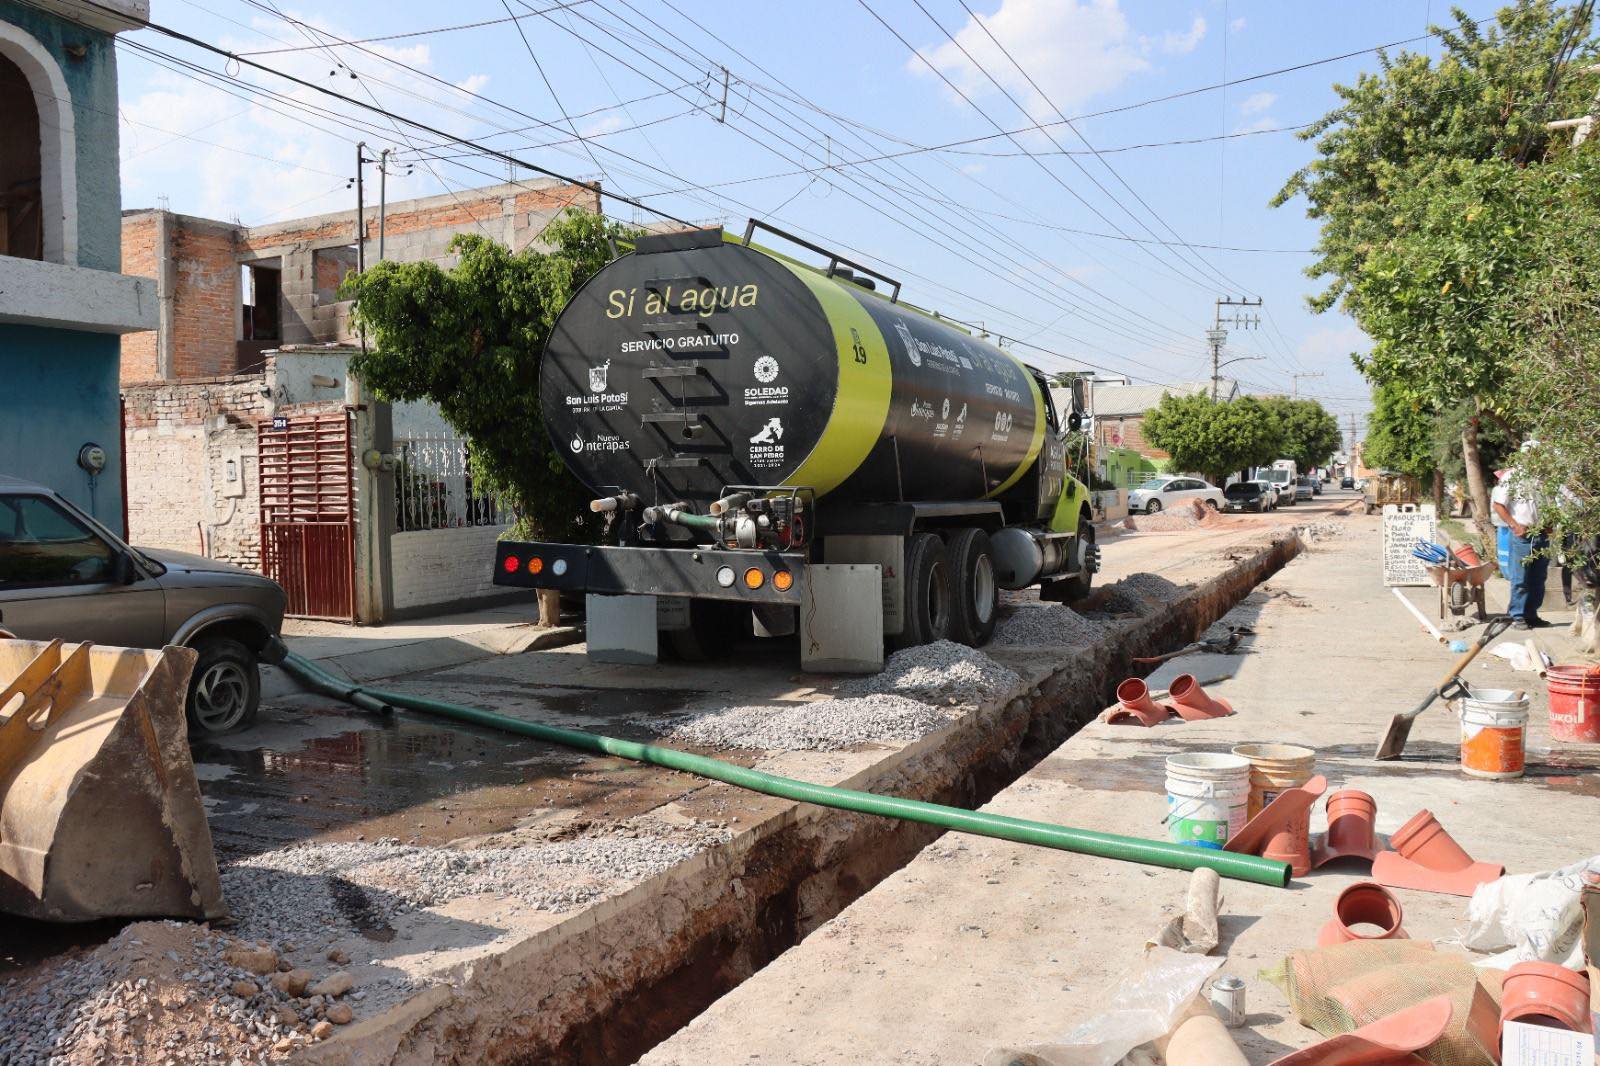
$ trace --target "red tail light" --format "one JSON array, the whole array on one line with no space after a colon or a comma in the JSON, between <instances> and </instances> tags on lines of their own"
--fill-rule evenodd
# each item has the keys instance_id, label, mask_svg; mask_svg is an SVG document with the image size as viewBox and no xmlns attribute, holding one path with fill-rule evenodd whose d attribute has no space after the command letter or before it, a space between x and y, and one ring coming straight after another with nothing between
<instances>
[{"instance_id":1,"label":"red tail light","mask_svg":"<svg viewBox=\"0 0 1600 1066\"><path fill-rule=\"evenodd\" d=\"M503 561L503 569L508 573L514 573L520 568L520 560L515 556L507 555Z\"/></svg>"}]
</instances>

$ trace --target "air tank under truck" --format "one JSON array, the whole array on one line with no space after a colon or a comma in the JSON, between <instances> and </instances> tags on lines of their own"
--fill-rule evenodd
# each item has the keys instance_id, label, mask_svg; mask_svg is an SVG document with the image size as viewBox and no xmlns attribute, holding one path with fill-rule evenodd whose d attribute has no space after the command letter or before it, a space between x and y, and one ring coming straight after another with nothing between
<instances>
[{"instance_id":1,"label":"air tank under truck","mask_svg":"<svg viewBox=\"0 0 1600 1066\"><path fill-rule=\"evenodd\" d=\"M608 521L602 545L500 542L495 582L587 594L590 654L633 661L653 659L657 630L681 653L696 658L751 624L763 636L801 631L802 658L817 668L871 669L886 637L893 648L948 638L976 645L987 642L996 622L998 589L1040 585L1047 599L1084 596L1097 565L1086 488L1068 473L1063 436L1042 374L953 323L900 302L897 281L774 230L827 260L821 269L752 244L754 223L740 242L715 229L646 237L582 285L555 322L539 368L543 417L554 446Z\"/></svg>"}]
</instances>

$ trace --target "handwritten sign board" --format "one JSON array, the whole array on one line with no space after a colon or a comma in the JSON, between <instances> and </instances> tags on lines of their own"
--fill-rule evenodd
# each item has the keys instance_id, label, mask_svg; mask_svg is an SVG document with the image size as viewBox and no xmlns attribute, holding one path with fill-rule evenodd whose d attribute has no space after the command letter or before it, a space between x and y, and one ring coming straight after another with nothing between
<instances>
[{"instance_id":1,"label":"handwritten sign board","mask_svg":"<svg viewBox=\"0 0 1600 1066\"><path fill-rule=\"evenodd\" d=\"M1418 539L1437 542L1437 521L1433 505L1391 505L1385 505L1383 516L1382 560L1385 587L1430 585L1424 563L1411 554Z\"/></svg>"}]
</instances>

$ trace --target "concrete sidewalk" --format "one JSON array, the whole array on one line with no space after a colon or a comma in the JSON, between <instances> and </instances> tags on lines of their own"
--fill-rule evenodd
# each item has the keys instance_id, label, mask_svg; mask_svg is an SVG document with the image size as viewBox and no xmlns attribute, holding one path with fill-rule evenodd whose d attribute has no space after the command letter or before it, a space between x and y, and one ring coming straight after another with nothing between
<instances>
[{"instance_id":1,"label":"concrete sidewalk","mask_svg":"<svg viewBox=\"0 0 1600 1066\"><path fill-rule=\"evenodd\" d=\"M1257 630L1242 655L1192 655L1168 663L1149 679L1153 690L1188 670L1239 709L1236 717L1148 729L1092 723L1002 792L985 810L1146 838L1164 835L1164 761L1177 752L1224 751L1249 740L1313 746L1330 788L1358 787L1377 798L1379 831L1386 833L1426 806L1475 858L1504 863L1512 873L1552 869L1594 854L1600 803L1596 748L1551 749L1543 683L1484 654L1466 675L1475 684L1534 692L1528 777L1506 783L1467 778L1458 769L1459 726L1441 705L1418 719L1403 762L1377 763L1369 757L1393 713L1412 707L1446 672L1455 656L1428 638L1381 583L1379 519L1352 516L1345 532L1308 551L1252 594L1229 618ZM640 1060L653 1066L720 1062L972 1064L994 1048L1050 1042L1116 1003L1119 979L1137 960L1163 905L1182 903L1188 874L950 833ZM1339 890L1368 876L1365 863L1337 863L1281 889L1223 882L1221 971L1239 975L1247 986L1248 1025L1236 1035L1250 1062L1263 1063L1319 1039L1296 1021L1282 993L1258 974L1292 950L1312 946ZM1397 890L1412 938L1448 940L1465 926L1466 898ZM1571 660L1565 630L1548 629L1536 638L1558 661ZM1568 617L1557 596L1548 613L1555 622ZM1426 611L1431 590L1415 589L1411 596ZM1323 829L1320 804L1312 828Z\"/></svg>"},{"instance_id":2,"label":"concrete sidewalk","mask_svg":"<svg viewBox=\"0 0 1600 1066\"><path fill-rule=\"evenodd\" d=\"M491 657L572 644L582 640L582 626L539 627L537 602L507 604L374 626L362 626L290 618L284 623L283 638L289 649L341 677L361 682L456 666ZM270 700L301 691L280 670L262 667L263 699Z\"/></svg>"}]
</instances>

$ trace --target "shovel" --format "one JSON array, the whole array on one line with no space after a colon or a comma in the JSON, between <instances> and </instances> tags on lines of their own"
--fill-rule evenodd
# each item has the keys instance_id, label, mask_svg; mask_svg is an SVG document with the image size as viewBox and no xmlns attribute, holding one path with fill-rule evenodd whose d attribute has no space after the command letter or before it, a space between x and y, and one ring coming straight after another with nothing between
<instances>
[{"instance_id":1,"label":"shovel","mask_svg":"<svg viewBox=\"0 0 1600 1066\"><path fill-rule=\"evenodd\" d=\"M1498 616L1491 619L1475 643L1458 659L1444 678L1414 709L1394 716L1385 735L1376 750L1374 758L1378 760L1395 760L1402 754L1414 722L1458 677L1488 643L1509 628L1512 620L1509 616Z\"/></svg>"}]
</instances>

